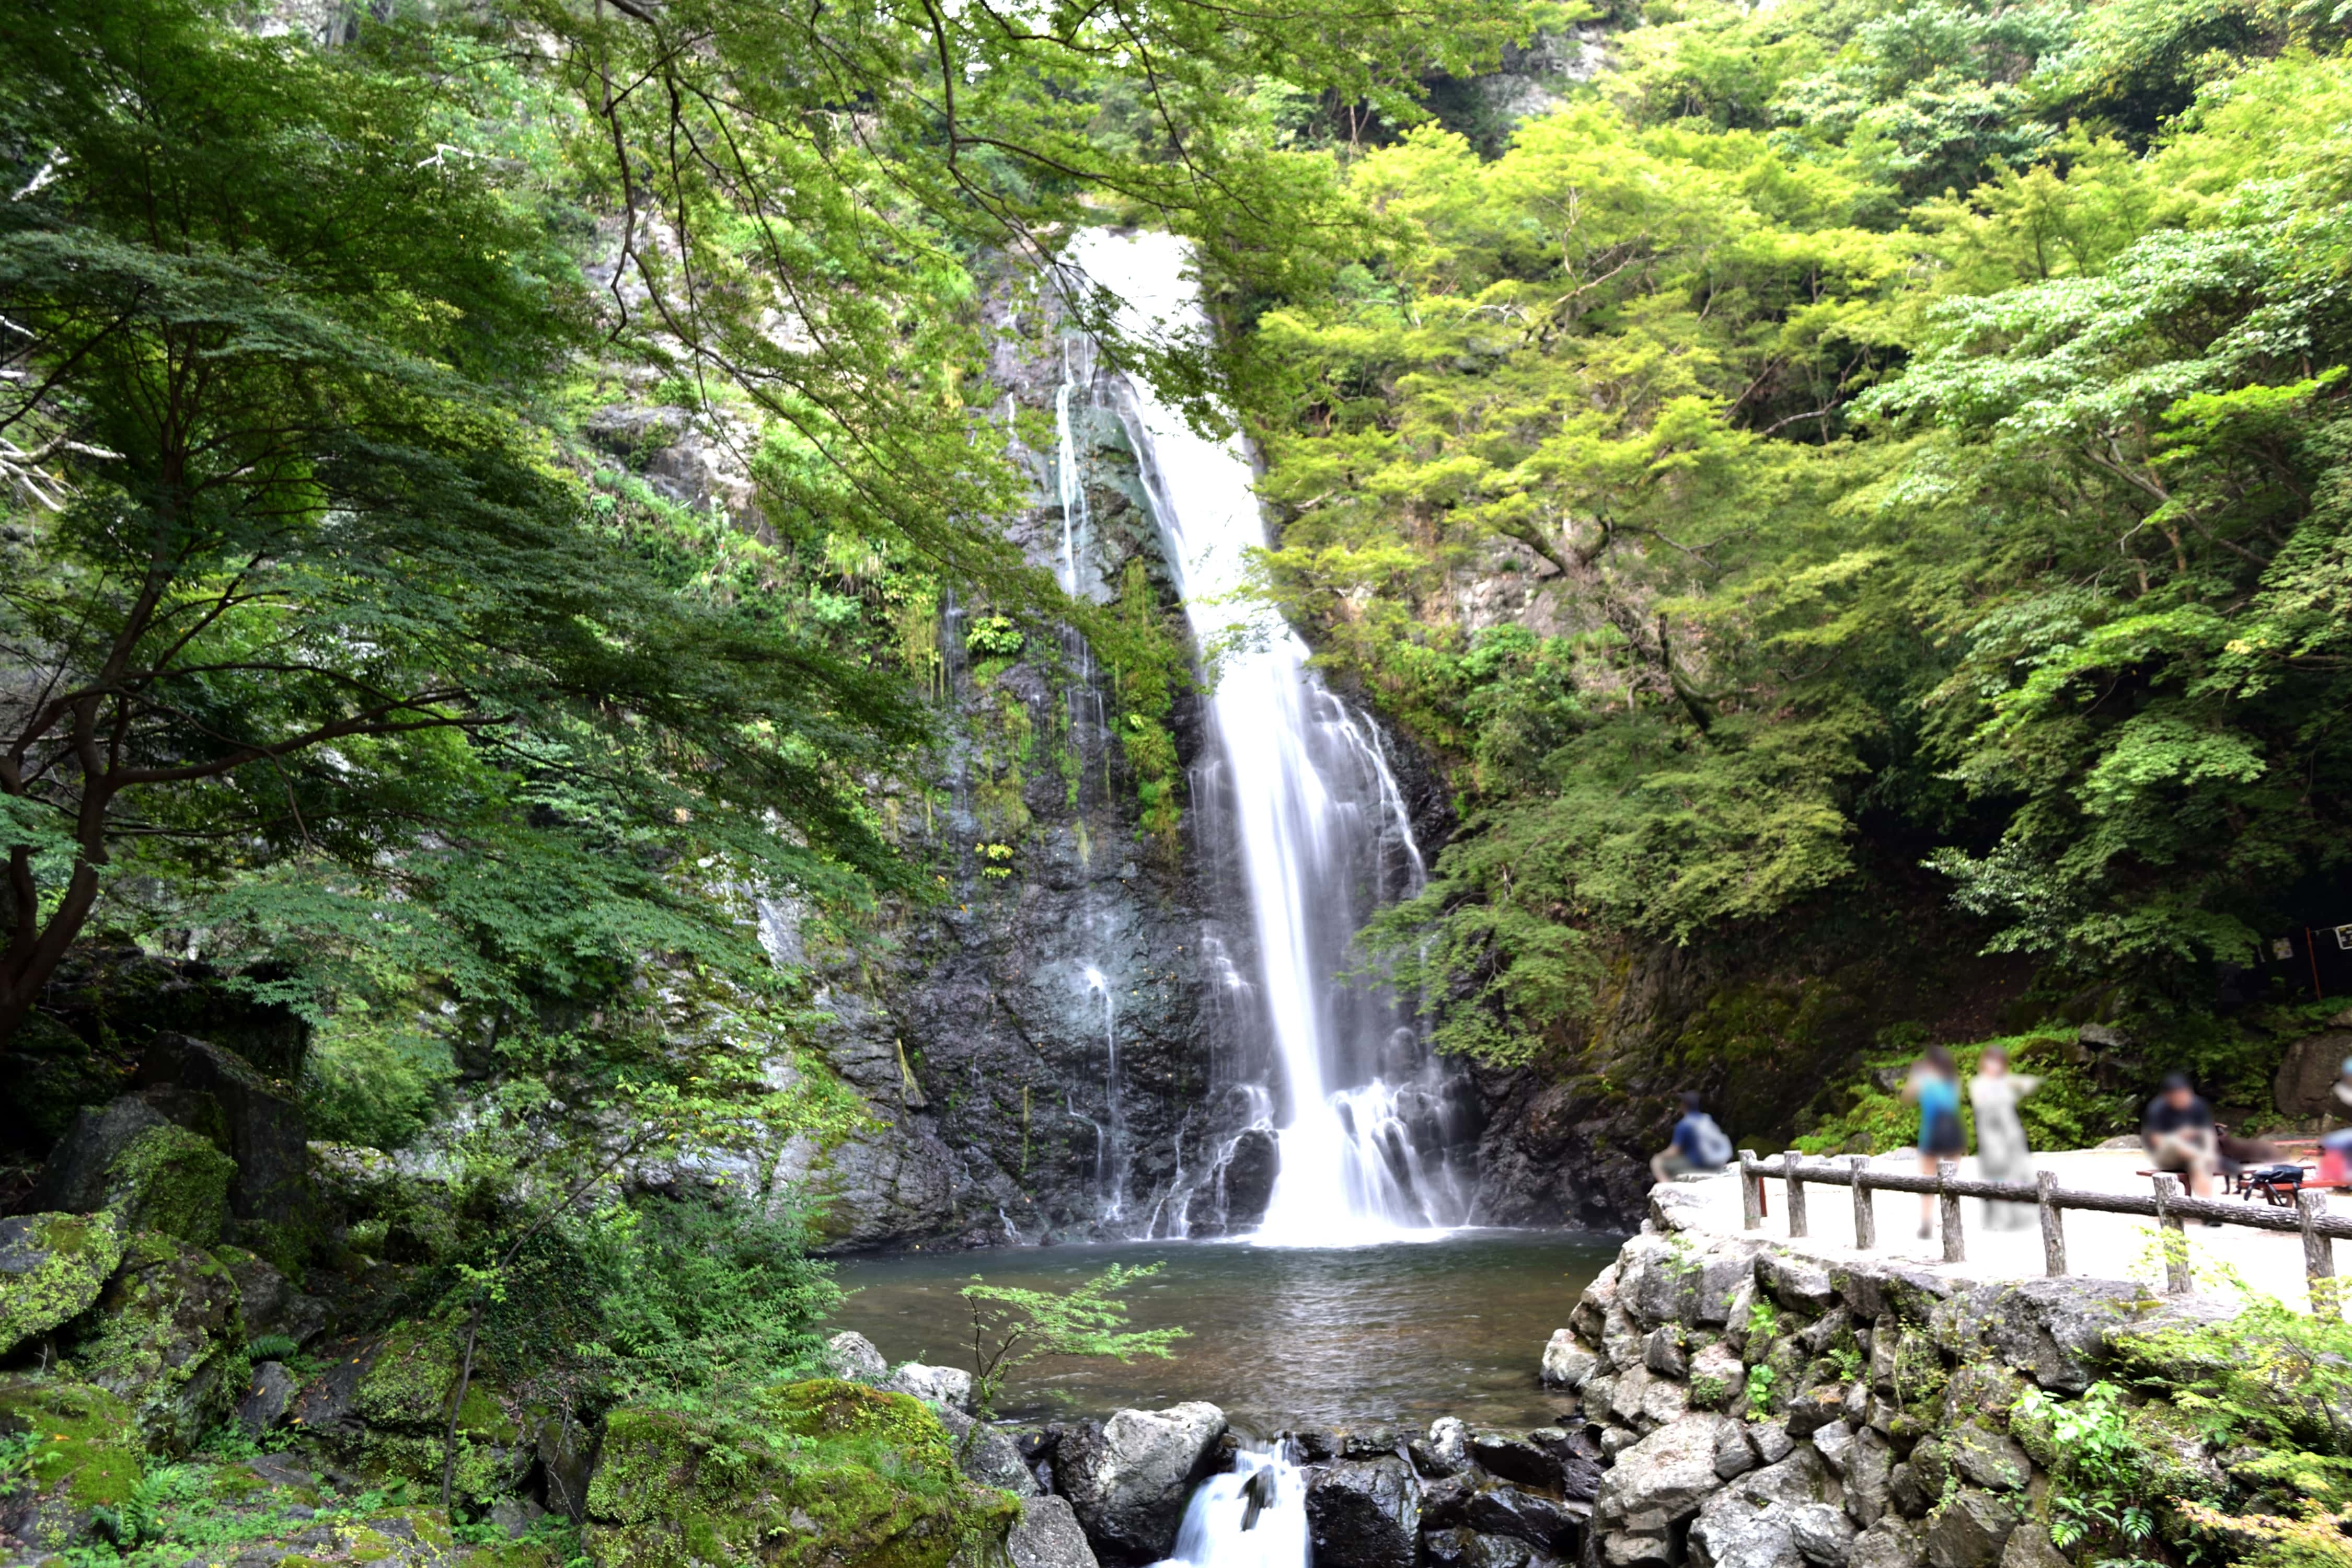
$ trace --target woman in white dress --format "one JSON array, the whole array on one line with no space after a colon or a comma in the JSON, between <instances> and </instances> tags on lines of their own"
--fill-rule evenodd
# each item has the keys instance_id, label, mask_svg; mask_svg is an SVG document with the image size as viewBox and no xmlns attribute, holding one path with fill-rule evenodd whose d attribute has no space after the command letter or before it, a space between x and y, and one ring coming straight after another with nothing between
<instances>
[{"instance_id":1,"label":"woman in white dress","mask_svg":"<svg viewBox=\"0 0 2352 1568\"><path fill-rule=\"evenodd\" d=\"M2039 1078L2010 1072L2007 1053L1997 1046L1984 1049L1969 1086L1982 1177L1990 1182L2032 1184L2036 1178L2030 1146L2017 1109L2019 1100L2039 1087ZM2025 1228L2034 1223L2034 1209L2023 1204L1991 1202L1987 1205L1987 1228L2000 1230Z\"/></svg>"}]
</instances>

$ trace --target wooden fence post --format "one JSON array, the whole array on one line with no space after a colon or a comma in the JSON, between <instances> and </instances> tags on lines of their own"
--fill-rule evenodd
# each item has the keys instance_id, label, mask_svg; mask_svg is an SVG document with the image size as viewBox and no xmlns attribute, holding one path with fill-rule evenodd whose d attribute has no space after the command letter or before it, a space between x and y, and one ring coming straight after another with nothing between
<instances>
[{"instance_id":1,"label":"wooden fence post","mask_svg":"<svg viewBox=\"0 0 2352 1568\"><path fill-rule=\"evenodd\" d=\"M1752 1230L1759 1227L1763 1217L1761 1183L1756 1168L1757 1156L1754 1151L1742 1149L1738 1152L1743 1208L1744 1229Z\"/></svg>"},{"instance_id":2,"label":"wooden fence post","mask_svg":"<svg viewBox=\"0 0 2352 1568\"><path fill-rule=\"evenodd\" d=\"M2184 1222L2172 1206L2181 1191L2178 1177L2168 1173L2158 1173L2154 1179L2158 1216L2158 1243L2163 1252L2168 1294L2189 1295L2193 1290Z\"/></svg>"},{"instance_id":3,"label":"wooden fence post","mask_svg":"<svg viewBox=\"0 0 2352 1568\"><path fill-rule=\"evenodd\" d=\"M1853 1175L1853 1197L1855 1245L1858 1249L1870 1250L1875 1247L1874 1209L1871 1189L1865 1184L1865 1173L1870 1162L1868 1156L1857 1154L1849 1157L1849 1166Z\"/></svg>"},{"instance_id":4,"label":"wooden fence post","mask_svg":"<svg viewBox=\"0 0 2352 1568\"><path fill-rule=\"evenodd\" d=\"M1940 1194L1939 1210L1943 1258L1948 1264L1966 1261L1959 1195L1949 1188L1957 1173L1957 1162L1943 1160L1937 1163L1937 1179Z\"/></svg>"},{"instance_id":5,"label":"wooden fence post","mask_svg":"<svg viewBox=\"0 0 2352 1568\"><path fill-rule=\"evenodd\" d=\"M1789 1237L1802 1237L1809 1234L1804 1189L1799 1171L1801 1157L1797 1151L1785 1151L1781 1158L1782 1173L1787 1192Z\"/></svg>"},{"instance_id":6,"label":"wooden fence post","mask_svg":"<svg viewBox=\"0 0 2352 1568\"><path fill-rule=\"evenodd\" d=\"M2052 1278L2063 1277L2067 1272L2063 1213L2055 1199L2057 1179L2054 1173L2045 1170L2037 1173L2038 1207L2045 1260L2045 1273Z\"/></svg>"},{"instance_id":7,"label":"wooden fence post","mask_svg":"<svg viewBox=\"0 0 2352 1568\"><path fill-rule=\"evenodd\" d=\"M2308 1289L2313 1312L2338 1316L2341 1309L2336 1280L2332 1240L2317 1232L2316 1222L2326 1208L2325 1194L2304 1189L2296 1194L2296 1206L2303 1243Z\"/></svg>"}]
</instances>

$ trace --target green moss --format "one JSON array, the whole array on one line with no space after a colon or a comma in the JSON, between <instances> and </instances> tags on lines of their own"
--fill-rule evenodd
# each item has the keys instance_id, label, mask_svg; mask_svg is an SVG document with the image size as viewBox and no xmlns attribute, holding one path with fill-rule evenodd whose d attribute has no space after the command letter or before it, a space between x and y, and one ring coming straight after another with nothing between
<instances>
[{"instance_id":1,"label":"green moss","mask_svg":"<svg viewBox=\"0 0 2352 1568\"><path fill-rule=\"evenodd\" d=\"M31 1434L37 1441L27 1460L31 1480L42 1491L60 1485L77 1509L121 1504L142 1479L143 1464L131 1410L119 1396L89 1384L17 1374L0 1377L0 1431L12 1435Z\"/></svg>"},{"instance_id":2,"label":"green moss","mask_svg":"<svg viewBox=\"0 0 2352 1568\"><path fill-rule=\"evenodd\" d=\"M608 1417L600 1462L589 1493L588 1550L603 1568L679 1568L690 1562L758 1562L783 1568L940 1568L971 1549L999 1541L1018 1514L1011 1496L972 1485L956 1470L951 1441L930 1409L912 1398L841 1381L818 1380L773 1386L736 1416L720 1417L650 1409L624 1409Z\"/></svg>"},{"instance_id":3,"label":"green moss","mask_svg":"<svg viewBox=\"0 0 2352 1568\"><path fill-rule=\"evenodd\" d=\"M354 1410L371 1426L433 1430L446 1419L448 1396L457 1371L456 1351L446 1331L437 1325L412 1320L396 1324L376 1352L374 1361L360 1382L354 1394Z\"/></svg>"},{"instance_id":4,"label":"green moss","mask_svg":"<svg viewBox=\"0 0 2352 1568\"><path fill-rule=\"evenodd\" d=\"M58 1328L93 1304L122 1257L122 1233L112 1215L38 1214L0 1224L0 1245L12 1267L0 1274L0 1355L26 1341Z\"/></svg>"},{"instance_id":5,"label":"green moss","mask_svg":"<svg viewBox=\"0 0 2352 1568\"><path fill-rule=\"evenodd\" d=\"M147 1444L166 1453L184 1454L207 1430L227 1418L250 1373L236 1281L217 1260L170 1235L144 1231L131 1237L119 1267L97 1303L77 1324L81 1333L72 1347L70 1363L79 1376L125 1399Z\"/></svg>"},{"instance_id":6,"label":"green moss","mask_svg":"<svg viewBox=\"0 0 2352 1568\"><path fill-rule=\"evenodd\" d=\"M142 1133L114 1158L106 1172L107 1203L125 1230L155 1231L208 1248L219 1242L229 1185L237 1170L233 1161L206 1139L178 1126L165 1125Z\"/></svg>"}]
</instances>

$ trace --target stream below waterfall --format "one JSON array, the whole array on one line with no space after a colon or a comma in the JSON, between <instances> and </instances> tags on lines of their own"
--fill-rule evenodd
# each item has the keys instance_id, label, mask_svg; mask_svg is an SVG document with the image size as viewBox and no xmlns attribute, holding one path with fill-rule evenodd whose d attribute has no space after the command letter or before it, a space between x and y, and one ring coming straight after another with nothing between
<instances>
[{"instance_id":1,"label":"stream below waterfall","mask_svg":"<svg viewBox=\"0 0 2352 1568\"><path fill-rule=\"evenodd\" d=\"M1538 1384L1541 1350L1590 1281L1613 1258L1621 1237L1556 1232L1469 1230L1422 1241L1336 1248L1146 1243L950 1254L909 1253L842 1260L836 1279L852 1293L829 1326L861 1331L889 1359L968 1364L968 1321L956 1291L977 1273L994 1284L1063 1290L1116 1262L1133 1266L1164 1260L1163 1271L1131 1290L1134 1327L1184 1326L1173 1360L1044 1362L1014 1373L999 1403L1003 1415L1033 1419L1205 1400L1222 1406L1241 1428L1265 1436L1296 1426L1423 1425L1443 1414L1482 1425L1529 1426L1557 1420L1561 1403Z\"/></svg>"}]
</instances>

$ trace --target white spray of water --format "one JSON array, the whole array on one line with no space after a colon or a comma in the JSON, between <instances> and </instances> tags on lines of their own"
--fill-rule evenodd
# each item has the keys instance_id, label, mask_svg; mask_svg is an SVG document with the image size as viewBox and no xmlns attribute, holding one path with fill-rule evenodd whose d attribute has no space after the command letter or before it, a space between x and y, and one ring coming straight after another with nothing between
<instances>
[{"instance_id":1,"label":"white spray of water","mask_svg":"<svg viewBox=\"0 0 2352 1568\"><path fill-rule=\"evenodd\" d=\"M1283 1441L1265 1447L1245 1447L1237 1452L1234 1470L1207 1478L1194 1491L1181 1526L1174 1552L1160 1567L1180 1563L1194 1568L1304 1568L1310 1562L1305 1502L1306 1477Z\"/></svg>"},{"instance_id":2,"label":"white spray of water","mask_svg":"<svg viewBox=\"0 0 2352 1568\"><path fill-rule=\"evenodd\" d=\"M1423 1235L1459 1216L1448 1171L1425 1168L1401 1108L1399 1087L1378 1075L1387 1030L1338 1016L1355 1004L1335 978L1355 901L1368 841L1402 842L1412 892L1423 874L1399 792L1378 744L1307 668L1308 650L1286 622L1251 593L1250 552L1267 543L1249 455L1239 437L1204 437L1139 378L1129 377L1126 415L1197 642L1213 664L1213 718L1226 776L1284 1101L1278 1177L1257 1241L1276 1245L1346 1246ZM1118 322L1128 333L1170 341L1206 332L1183 242L1173 237L1088 231L1075 237L1063 259L1122 301Z\"/></svg>"}]
</instances>

